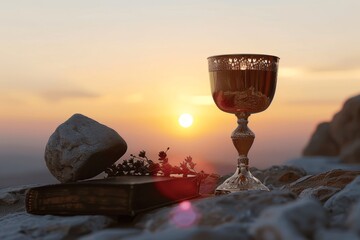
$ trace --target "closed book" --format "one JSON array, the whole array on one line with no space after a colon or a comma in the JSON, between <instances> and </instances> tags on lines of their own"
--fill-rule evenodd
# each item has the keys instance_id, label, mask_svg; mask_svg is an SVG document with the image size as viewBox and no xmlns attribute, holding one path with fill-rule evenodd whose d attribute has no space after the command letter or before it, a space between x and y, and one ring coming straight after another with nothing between
<instances>
[{"instance_id":1,"label":"closed book","mask_svg":"<svg viewBox=\"0 0 360 240\"><path fill-rule=\"evenodd\" d=\"M171 177L137 176L120 176L101 179L91 180L73 183L68 183L42 186L29 189L26 194L26 209L28 213L42 215L50 214L53 215L114 215L133 216L140 212L164 206L170 204L197 197L199 194L199 180L195 177L185 177L181 178Z\"/></svg>"}]
</instances>

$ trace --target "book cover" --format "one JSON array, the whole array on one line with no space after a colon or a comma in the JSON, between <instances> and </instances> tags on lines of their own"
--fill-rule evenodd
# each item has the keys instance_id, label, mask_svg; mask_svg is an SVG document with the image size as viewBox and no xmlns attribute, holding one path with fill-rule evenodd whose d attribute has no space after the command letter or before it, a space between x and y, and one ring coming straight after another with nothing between
<instances>
[{"instance_id":1,"label":"book cover","mask_svg":"<svg viewBox=\"0 0 360 240\"><path fill-rule=\"evenodd\" d=\"M140 176L120 176L102 179L91 180L73 183L58 184L35 187L28 190L26 194L26 209L28 213L42 215L50 214L55 215L116 215L133 216L140 212L160 207L188 199L197 197L199 194L199 180L195 177L186 177L182 178L168 177Z\"/></svg>"}]
</instances>

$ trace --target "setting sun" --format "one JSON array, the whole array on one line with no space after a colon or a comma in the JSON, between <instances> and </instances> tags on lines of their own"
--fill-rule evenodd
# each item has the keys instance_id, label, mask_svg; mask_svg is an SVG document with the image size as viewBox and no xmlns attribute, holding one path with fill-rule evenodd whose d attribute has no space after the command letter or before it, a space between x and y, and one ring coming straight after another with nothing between
<instances>
[{"instance_id":1,"label":"setting sun","mask_svg":"<svg viewBox=\"0 0 360 240\"><path fill-rule=\"evenodd\" d=\"M181 126L185 128L186 128L190 127L193 123L193 116L187 113L183 113L185 114L181 114L178 120L178 121L180 125Z\"/></svg>"},{"instance_id":2,"label":"setting sun","mask_svg":"<svg viewBox=\"0 0 360 240\"><path fill-rule=\"evenodd\" d=\"M340 109L345 100L360 93L360 31L353 31L348 22L360 22L360 0L331 1L249 1L245 4L241 1L139 1L97 1L0 1L0 8L0 31L0 43L1 49L0 70L0 188L10 185L36 183L48 183L55 180L44 163L44 150L49 138L58 126L76 113L80 113L116 131L126 141L128 148L125 159L143 149L152 156L165 147L171 147L171 158L176 162L182 161L184 156L191 155L199 166L200 161L215 173L222 175L232 172L238 155L229 137L237 126L236 115L222 112L213 100L207 57L215 55L249 53L274 55L280 57L276 90L273 101L266 111L251 115L248 126L257 136L249 152L250 165L259 168L281 165L290 160L302 157L304 149L319 122L329 122ZM246 22L240 31L235 31L241 22ZM224 83L217 86L231 87ZM204 3L208 9L204 12Z\"/></svg>"}]
</instances>

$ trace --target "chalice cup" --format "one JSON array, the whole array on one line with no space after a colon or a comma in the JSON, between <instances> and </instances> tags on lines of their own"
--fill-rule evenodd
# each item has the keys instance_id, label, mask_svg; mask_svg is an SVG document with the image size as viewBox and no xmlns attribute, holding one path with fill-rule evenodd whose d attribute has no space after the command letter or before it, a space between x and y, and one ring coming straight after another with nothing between
<instances>
[{"instance_id":1,"label":"chalice cup","mask_svg":"<svg viewBox=\"0 0 360 240\"><path fill-rule=\"evenodd\" d=\"M261 181L254 177L249 170L249 160L247 156L255 138L254 133L247 127L249 114L261 112L268 108L275 94L276 87L279 58L275 56L255 54L233 54L229 55L222 55L212 56L208 58L208 62L212 95L215 103L219 109L225 112L235 114L237 118L238 127L232 132L231 139L238 153L237 168L234 174L223 182L215 191L215 195L226 194L246 190L269 190Z\"/></svg>"}]
</instances>

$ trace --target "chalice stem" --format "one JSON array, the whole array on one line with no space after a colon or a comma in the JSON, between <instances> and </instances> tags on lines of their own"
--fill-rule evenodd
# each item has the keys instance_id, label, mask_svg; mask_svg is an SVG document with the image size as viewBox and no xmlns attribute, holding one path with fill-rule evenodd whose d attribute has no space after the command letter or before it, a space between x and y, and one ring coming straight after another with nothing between
<instances>
[{"instance_id":1,"label":"chalice stem","mask_svg":"<svg viewBox=\"0 0 360 240\"><path fill-rule=\"evenodd\" d=\"M238 121L237 119L238 126L233 132L231 136L233 144L237 150L239 156L238 159L238 168L243 171L248 171L248 168L249 160L247 156L250 149L253 143L255 138L255 134L249 129L247 125L248 123L248 118L251 114L241 112L243 113L238 113L236 114Z\"/></svg>"},{"instance_id":2,"label":"chalice stem","mask_svg":"<svg viewBox=\"0 0 360 240\"><path fill-rule=\"evenodd\" d=\"M218 195L244 190L262 190L269 191L269 189L253 176L249 170L249 164L248 153L255 139L255 135L247 126L248 122L248 118L250 114L243 112L239 113L236 113L238 126L233 132L231 136L234 145L237 150L238 154L238 161L237 168L233 176L224 181L225 182L216 188L215 194Z\"/></svg>"}]
</instances>

